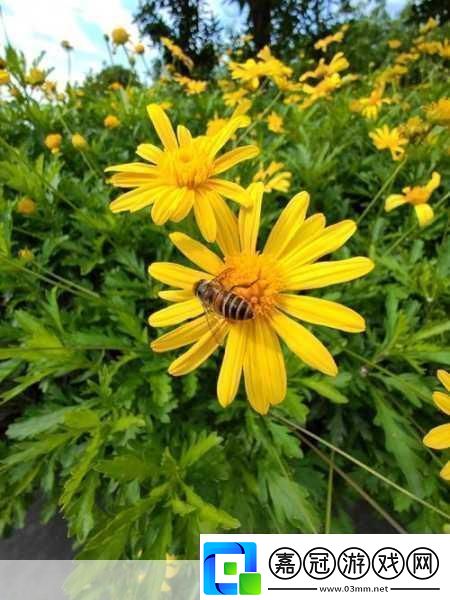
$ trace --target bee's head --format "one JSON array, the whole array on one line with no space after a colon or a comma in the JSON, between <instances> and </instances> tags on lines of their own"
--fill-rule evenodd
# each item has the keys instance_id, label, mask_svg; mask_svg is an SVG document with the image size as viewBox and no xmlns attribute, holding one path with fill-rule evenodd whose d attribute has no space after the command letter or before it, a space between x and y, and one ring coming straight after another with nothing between
<instances>
[{"instance_id":1,"label":"bee's head","mask_svg":"<svg viewBox=\"0 0 450 600\"><path fill-rule=\"evenodd\" d=\"M204 291L207 284L207 281L203 279L200 280L194 283L193 287L193 291L194 295L199 296L201 296Z\"/></svg>"}]
</instances>

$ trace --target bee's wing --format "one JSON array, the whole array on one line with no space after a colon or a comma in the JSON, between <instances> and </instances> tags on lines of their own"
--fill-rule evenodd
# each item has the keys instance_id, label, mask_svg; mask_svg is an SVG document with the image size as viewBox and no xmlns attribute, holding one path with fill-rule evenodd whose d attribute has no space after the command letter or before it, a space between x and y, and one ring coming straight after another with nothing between
<instances>
[{"instance_id":1,"label":"bee's wing","mask_svg":"<svg viewBox=\"0 0 450 600\"><path fill-rule=\"evenodd\" d=\"M208 327L215 340L219 346L223 346L223 341L221 341L217 334L217 331L223 318L214 311L209 305L202 301L202 305L204 310L204 312Z\"/></svg>"}]
</instances>

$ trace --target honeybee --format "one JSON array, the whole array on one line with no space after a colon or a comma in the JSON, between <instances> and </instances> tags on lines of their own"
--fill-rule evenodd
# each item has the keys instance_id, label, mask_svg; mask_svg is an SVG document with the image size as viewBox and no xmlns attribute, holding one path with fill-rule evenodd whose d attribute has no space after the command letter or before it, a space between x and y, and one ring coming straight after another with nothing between
<instances>
[{"instance_id":1,"label":"honeybee","mask_svg":"<svg viewBox=\"0 0 450 600\"><path fill-rule=\"evenodd\" d=\"M237 287L251 287L255 281L247 285L240 285L227 289L222 284L221 279L224 273L211 280L200 280L195 283L192 290L202 303L206 311L211 311L229 321L243 321L253 319L255 315L254 311L250 302L231 290Z\"/></svg>"}]
</instances>

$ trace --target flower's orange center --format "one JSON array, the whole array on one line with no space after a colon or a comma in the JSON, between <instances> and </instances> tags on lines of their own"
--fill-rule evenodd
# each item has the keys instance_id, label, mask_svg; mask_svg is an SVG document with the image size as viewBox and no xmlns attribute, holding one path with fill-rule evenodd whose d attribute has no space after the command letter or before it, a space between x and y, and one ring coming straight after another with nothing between
<instances>
[{"instance_id":1,"label":"flower's orange center","mask_svg":"<svg viewBox=\"0 0 450 600\"><path fill-rule=\"evenodd\" d=\"M250 303L256 316L267 316L273 309L276 303L277 297L282 288L282 280L279 268L276 261L264 255L249 255L242 254L225 257L225 269L218 277L225 288L232 291Z\"/></svg>"},{"instance_id":2,"label":"flower's orange center","mask_svg":"<svg viewBox=\"0 0 450 600\"><path fill-rule=\"evenodd\" d=\"M171 180L176 187L186 187L190 189L194 189L205 183L212 174L214 160L209 151L206 137L199 137L193 139L188 143L174 150L166 151L164 159L159 165L164 173L164 176Z\"/></svg>"},{"instance_id":3,"label":"flower's orange center","mask_svg":"<svg viewBox=\"0 0 450 600\"><path fill-rule=\"evenodd\" d=\"M427 203L429 199L430 195L429 191L425 187L421 186L416 186L406 190L406 195L407 199L411 204L416 205Z\"/></svg>"}]
</instances>

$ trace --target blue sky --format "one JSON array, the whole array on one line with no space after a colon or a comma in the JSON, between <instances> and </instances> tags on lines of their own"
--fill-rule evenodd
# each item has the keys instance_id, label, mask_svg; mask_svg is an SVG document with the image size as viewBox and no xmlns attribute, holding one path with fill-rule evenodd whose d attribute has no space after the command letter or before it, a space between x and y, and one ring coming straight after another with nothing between
<instances>
[{"instance_id":1,"label":"blue sky","mask_svg":"<svg viewBox=\"0 0 450 600\"><path fill-rule=\"evenodd\" d=\"M138 0L0 0L3 11L7 34L15 46L23 51L29 62L45 49L46 55L42 64L46 67L55 67L51 77L62 85L67 81L67 57L60 45L61 40L68 39L74 47L72 55L72 80L81 81L90 68L95 71L109 61L103 37L104 33L110 33L113 28L120 26L125 27L130 33L134 42L139 41L138 29L131 21L138 5ZM239 21L237 8L224 0L208 0L212 10L219 18L225 26L234 26ZM389 12L396 13L406 0L388 0ZM126 64L126 57L120 48L115 58L118 62ZM148 47L146 55L150 58L155 51ZM0 46L5 42L4 33L0 32Z\"/></svg>"}]
</instances>

